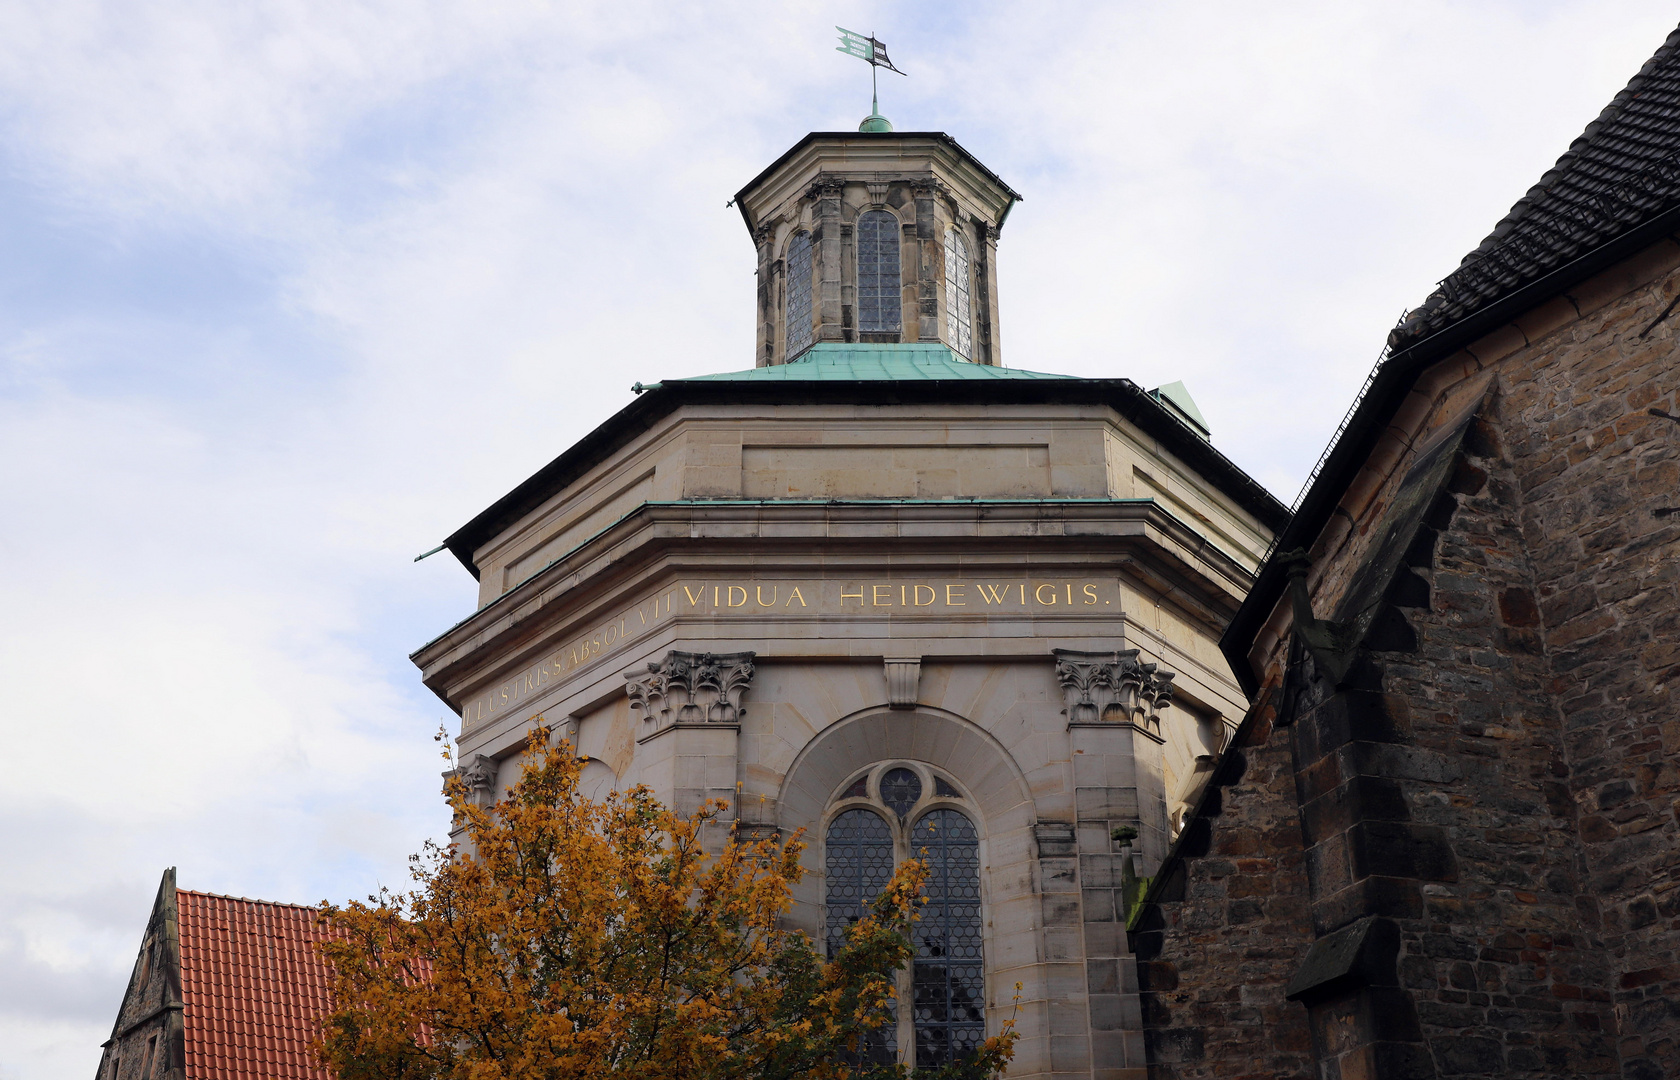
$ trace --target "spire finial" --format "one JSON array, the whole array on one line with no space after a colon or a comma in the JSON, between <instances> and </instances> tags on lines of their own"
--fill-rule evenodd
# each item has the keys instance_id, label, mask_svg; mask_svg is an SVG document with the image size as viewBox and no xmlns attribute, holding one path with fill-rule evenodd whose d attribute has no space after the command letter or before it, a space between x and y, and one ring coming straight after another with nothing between
<instances>
[{"instance_id":1,"label":"spire finial","mask_svg":"<svg viewBox=\"0 0 1680 1080\"><path fill-rule=\"evenodd\" d=\"M875 69L883 66L900 74L905 74L894 66L887 54L884 44L872 36L860 35L837 26L841 34L841 46L836 50L866 60L871 64L872 87L872 113L859 124L859 131L869 133L889 132L893 130L892 123L880 114L878 102L878 87Z\"/></svg>"}]
</instances>

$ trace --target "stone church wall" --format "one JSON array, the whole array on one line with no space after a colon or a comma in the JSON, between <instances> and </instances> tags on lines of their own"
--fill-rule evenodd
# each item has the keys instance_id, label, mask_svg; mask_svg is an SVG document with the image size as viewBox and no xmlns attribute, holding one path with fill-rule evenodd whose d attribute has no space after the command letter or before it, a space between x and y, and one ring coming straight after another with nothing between
<instances>
[{"instance_id":1,"label":"stone church wall","mask_svg":"<svg viewBox=\"0 0 1680 1080\"><path fill-rule=\"evenodd\" d=\"M1284 1000L1282 987L1304 956L1311 938L1306 901L1307 887L1286 731L1275 731L1269 693L1243 724L1214 777L1195 817L1184 831L1154 895L1158 900L1130 935L1136 958L1150 1075L1161 1080L1196 1080L1244 1076L1311 1077L1310 1037L1302 1009Z\"/></svg>"},{"instance_id":2,"label":"stone church wall","mask_svg":"<svg viewBox=\"0 0 1680 1080\"><path fill-rule=\"evenodd\" d=\"M1209 801L1170 857L1135 934L1154 1076L1659 1076L1680 1074L1680 726L1670 687L1680 664L1680 517L1652 513L1680 503L1680 425L1647 411L1680 412L1676 321L1664 317L1680 289L1676 245L1665 241L1426 372L1312 553L1311 615L1356 640L1339 659L1290 634L1286 607L1263 663L1275 728L1250 717ZM1231 890L1276 889L1289 860L1300 859L1311 926L1280 912L1253 927ZM1297 849L1284 844L1243 881L1229 848L1258 823L1298 822ZM1291 1058L1305 1021L1318 1064ZM1430 473L1430 454L1451 452L1452 466Z\"/></svg>"}]
</instances>

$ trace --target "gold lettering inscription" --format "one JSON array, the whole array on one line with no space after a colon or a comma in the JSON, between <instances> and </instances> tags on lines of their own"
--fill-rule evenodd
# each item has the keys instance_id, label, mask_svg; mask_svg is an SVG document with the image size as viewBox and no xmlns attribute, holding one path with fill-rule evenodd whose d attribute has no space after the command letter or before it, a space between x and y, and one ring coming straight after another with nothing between
<instances>
[{"instance_id":1,"label":"gold lettering inscription","mask_svg":"<svg viewBox=\"0 0 1680 1080\"><path fill-rule=\"evenodd\" d=\"M1029 597L1028 581L887 581L848 583L816 580L760 583L754 581L681 583L664 595L622 610L618 617L601 622L587 633L560 644L521 673L512 674L460 706L463 719L468 724L483 722L515 708L583 666L621 649L630 638L629 615L636 614L638 630L651 627L674 610L677 593L682 592L689 609L720 611L754 606L763 611L797 607L833 614L868 611L874 608L904 608L895 618L923 617L972 605L969 589L977 590L983 607L1022 610L1036 606L1117 605L1121 602L1112 582L1082 582L1063 579L1034 584ZM858 602L857 610L846 606L849 600Z\"/></svg>"}]
</instances>

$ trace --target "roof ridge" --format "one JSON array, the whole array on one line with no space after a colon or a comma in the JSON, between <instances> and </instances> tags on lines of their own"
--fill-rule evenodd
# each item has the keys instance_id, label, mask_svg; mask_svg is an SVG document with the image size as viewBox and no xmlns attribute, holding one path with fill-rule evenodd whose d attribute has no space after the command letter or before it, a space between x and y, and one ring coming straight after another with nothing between
<instances>
[{"instance_id":1,"label":"roof ridge","mask_svg":"<svg viewBox=\"0 0 1680 1080\"><path fill-rule=\"evenodd\" d=\"M177 893L181 895L189 895L218 900L227 900L314 912L319 912L319 906L279 901L275 901L225 894L220 894L199 890L192 890L177 887Z\"/></svg>"},{"instance_id":2,"label":"roof ridge","mask_svg":"<svg viewBox=\"0 0 1680 1080\"><path fill-rule=\"evenodd\" d=\"M1608 125L1619 118L1656 71L1667 63L1680 47L1680 27L1677 27L1644 65L1571 143L1569 147L1498 223L1480 245L1461 260L1461 266L1485 255L1535 208L1536 196L1548 194L1555 185L1583 166L1581 154Z\"/></svg>"},{"instance_id":3,"label":"roof ridge","mask_svg":"<svg viewBox=\"0 0 1680 1080\"><path fill-rule=\"evenodd\" d=\"M1437 332L1535 280L1559 265L1607 244L1680 202L1680 47L1680 30L1678 26L1622 89L1488 234L1418 305L1406 311L1388 338L1388 350L1393 353Z\"/></svg>"}]
</instances>

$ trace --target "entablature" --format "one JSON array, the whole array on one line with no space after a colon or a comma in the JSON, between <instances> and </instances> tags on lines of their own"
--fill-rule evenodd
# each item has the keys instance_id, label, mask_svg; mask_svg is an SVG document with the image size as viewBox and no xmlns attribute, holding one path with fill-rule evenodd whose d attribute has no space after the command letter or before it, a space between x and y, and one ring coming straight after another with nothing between
<instances>
[{"instance_id":1,"label":"entablature","mask_svg":"<svg viewBox=\"0 0 1680 1080\"><path fill-rule=\"evenodd\" d=\"M1036 622L1026 636L1041 635L1043 619L1068 624L1058 635L1109 637L1131 608L1165 608L1194 635L1211 641L1248 588L1247 571L1151 500L1077 500L869 501L704 500L644 504L412 655L427 685L459 711L467 699L556 642L631 637L676 618L728 619L752 614L754 623L720 633L745 640L821 633L839 638L873 635L878 627L829 625L838 614L928 621L927 637L997 636L967 624L1005 616ZM856 600L855 614L840 592L866 585L875 590ZM1115 625L1087 632L1078 627L1099 614ZM605 640L585 657L591 661L614 642ZM666 608L649 607L663 593Z\"/></svg>"}]
</instances>

